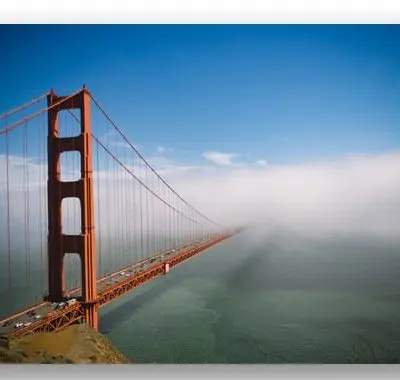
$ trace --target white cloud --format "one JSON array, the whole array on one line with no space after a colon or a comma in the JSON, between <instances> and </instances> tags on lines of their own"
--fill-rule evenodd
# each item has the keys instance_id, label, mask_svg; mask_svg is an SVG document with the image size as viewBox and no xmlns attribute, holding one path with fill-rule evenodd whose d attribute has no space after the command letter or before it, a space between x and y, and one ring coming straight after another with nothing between
<instances>
[{"instance_id":1,"label":"white cloud","mask_svg":"<svg viewBox=\"0 0 400 380\"><path fill-rule=\"evenodd\" d=\"M163 168L168 168L174 165L174 161L169 158L167 158L163 156L152 156L145 159L151 164L151 165L155 167L156 170L165 169Z\"/></svg>"},{"instance_id":2,"label":"white cloud","mask_svg":"<svg viewBox=\"0 0 400 380\"><path fill-rule=\"evenodd\" d=\"M236 167L211 173L204 170L196 176L174 179L174 186L190 201L212 218L216 218L227 224L241 224L270 222L301 231L320 234L337 232L362 234L395 238L400 236L400 153L372 156L354 156L334 162L294 164L290 165L269 165L265 167Z\"/></svg>"},{"instance_id":3,"label":"white cloud","mask_svg":"<svg viewBox=\"0 0 400 380\"><path fill-rule=\"evenodd\" d=\"M203 153L203 157L209 161L210 161L218 165L225 166L230 166L234 164L232 161L237 155L232 153L224 153L216 151L207 151Z\"/></svg>"},{"instance_id":4,"label":"white cloud","mask_svg":"<svg viewBox=\"0 0 400 380\"><path fill-rule=\"evenodd\" d=\"M267 164L266 160L257 160L255 163L256 166L260 166L263 167L267 166Z\"/></svg>"},{"instance_id":5,"label":"white cloud","mask_svg":"<svg viewBox=\"0 0 400 380\"><path fill-rule=\"evenodd\" d=\"M117 147L119 147L127 149L132 149L130 145L125 141L121 140L121 141L112 142L112 146L119 148Z\"/></svg>"},{"instance_id":6,"label":"white cloud","mask_svg":"<svg viewBox=\"0 0 400 380\"><path fill-rule=\"evenodd\" d=\"M207 216L226 225L265 223L269 225L278 225L319 236L337 232L389 238L400 238L400 153L371 156L354 156L334 162L321 162L285 165L249 166L239 166L191 165L179 163L157 156L149 159L163 177L186 199ZM134 228L134 222L130 225L114 222L120 217L119 212L127 213L137 221L140 202L145 215L145 207L138 194L139 186L135 180L121 170L108 171L104 169L100 172L94 171L94 186L96 193L95 207L100 206L101 215L107 215L107 223L122 229ZM11 216L14 224L24 222L24 200L13 184L21 184L21 160L17 157L10 157L10 169L12 196ZM47 168L30 160L28 167L32 181L30 206L33 216L38 205L34 201L38 191L45 192ZM161 188L158 181L149 176L143 165L134 164L130 169L158 192ZM3 177L1 184L0 221L5 222L5 185ZM157 200L154 204L154 216L165 206ZM96 224L96 230L100 235L105 221ZM0 157L1 168L5 169L4 157ZM161 195L172 201L168 194L161 190ZM129 194L123 193L124 186L129 186ZM150 219L148 228L153 228Z\"/></svg>"},{"instance_id":7,"label":"white cloud","mask_svg":"<svg viewBox=\"0 0 400 380\"><path fill-rule=\"evenodd\" d=\"M94 128L93 133L101 142L103 144L109 149L110 149L114 152L115 150L112 148L120 149L118 148L123 148L127 150L131 150L132 149L131 145L127 143L125 139L114 129L109 129L106 133L102 133ZM140 145L130 140L130 142L136 149L140 148Z\"/></svg>"},{"instance_id":8,"label":"white cloud","mask_svg":"<svg viewBox=\"0 0 400 380\"><path fill-rule=\"evenodd\" d=\"M157 148L157 152L161 154L168 153L168 152L172 152L174 150L171 148L164 147L162 146L158 146Z\"/></svg>"}]
</instances>

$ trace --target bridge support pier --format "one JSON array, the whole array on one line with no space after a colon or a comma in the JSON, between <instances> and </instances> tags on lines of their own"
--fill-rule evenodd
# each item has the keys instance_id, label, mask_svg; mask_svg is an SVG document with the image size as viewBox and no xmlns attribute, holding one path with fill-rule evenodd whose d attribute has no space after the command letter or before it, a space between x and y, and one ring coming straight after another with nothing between
<instances>
[{"instance_id":1,"label":"bridge support pier","mask_svg":"<svg viewBox=\"0 0 400 380\"><path fill-rule=\"evenodd\" d=\"M98 310L98 306L96 302L90 303L89 302L84 304L85 314L85 322L90 325L93 329L98 330L99 323Z\"/></svg>"},{"instance_id":2,"label":"bridge support pier","mask_svg":"<svg viewBox=\"0 0 400 380\"><path fill-rule=\"evenodd\" d=\"M58 96L51 92L48 96L48 207L48 223L49 227L48 236L49 292L47 299L53 302L60 302L64 296L64 273L63 262L65 254L78 254L81 261L82 295L81 299L85 312L85 322L97 330L98 322L96 279L96 259L94 221L94 204L92 170L92 158L90 112L90 95L84 87L81 91L71 96ZM75 197L79 199L81 206L81 233L77 235L67 235L62 233L62 200L69 197ZM81 177L76 181L64 182L60 180L60 156L62 152L79 151L81 158ZM81 129L79 136L59 137L59 128L58 115L61 110L79 109Z\"/></svg>"}]
</instances>

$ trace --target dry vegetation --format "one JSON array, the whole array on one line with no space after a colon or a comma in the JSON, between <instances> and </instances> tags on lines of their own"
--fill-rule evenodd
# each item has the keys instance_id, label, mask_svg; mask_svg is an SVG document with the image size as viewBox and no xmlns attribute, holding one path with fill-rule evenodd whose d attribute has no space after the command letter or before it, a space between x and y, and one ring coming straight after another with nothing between
<instances>
[{"instance_id":1,"label":"dry vegetation","mask_svg":"<svg viewBox=\"0 0 400 380\"><path fill-rule=\"evenodd\" d=\"M70 326L58 332L50 334L46 333L31 335L11 340L3 339L0 346L0 363L27 363L50 364L91 364L95 363L104 364L128 364L129 362L126 358L113 347L109 340L92 329L88 325L82 324Z\"/></svg>"}]
</instances>

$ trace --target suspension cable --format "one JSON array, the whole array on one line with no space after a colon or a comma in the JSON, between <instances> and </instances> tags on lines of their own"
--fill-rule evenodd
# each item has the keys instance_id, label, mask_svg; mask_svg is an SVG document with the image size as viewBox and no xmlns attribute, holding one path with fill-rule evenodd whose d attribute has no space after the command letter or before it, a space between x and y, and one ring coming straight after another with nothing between
<instances>
[{"instance_id":1,"label":"suspension cable","mask_svg":"<svg viewBox=\"0 0 400 380\"><path fill-rule=\"evenodd\" d=\"M7 126L1 130L0 131L0 135L7 133L5 132L9 132L12 130L42 114L58 106L69 99L78 94L81 90L79 90L74 93L63 98L59 101L51 105L40 110L35 113L28 116L9 126Z\"/></svg>"},{"instance_id":2,"label":"suspension cable","mask_svg":"<svg viewBox=\"0 0 400 380\"><path fill-rule=\"evenodd\" d=\"M123 168L134 178L135 178L137 182L155 197L157 198L168 207L172 209L176 212L184 217L188 220L191 221L192 219L178 210L172 205L163 199L151 189L142 181L130 170L126 167L126 165L121 162L107 147L92 134L92 138ZM198 223L197 220L196 223Z\"/></svg>"},{"instance_id":3,"label":"suspension cable","mask_svg":"<svg viewBox=\"0 0 400 380\"><path fill-rule=\"evenodd\" d=\"M201 213L192 206L186 201L164 180L146 160L134 146L130 142L122 132L115 124L92 96L89 92L92 99L106 118L114 127L120 135L125 141L133 150L137 155L156 176L162 183L166 185L169 190L188 207L200 216L216 226L222 228L222 226L208 218ZM131 175L154 196L160 200L169 207L173 209L179 215L181 215L190 221L194 222L197 226L202 224L191 217L186 216L183 212L179 211L175 206L173 206L161 198L153 191L142 181L129 170L93 133L91 133L92 138L121 166ZM79 122L79 120L69 109L68 111L77 122Z\"/></svg>"},{"instance_id":4,"label":"suspension cable","mask_svg":"<svg viewBox=\"0 0 400 380\"><path fill-rule=\"evenodd\" d=\"M210 219L195 208L191 205L176 192L158 173L150 164L141 154L131 143L121 130L109 116L105 110L101 106L89 91L90 97L103 114L115 129L125 141L136 153L143 161L148 167L167 187L185 204L195 212L202 217L211 223L218 227L223 228L223 226Z\"/></svg>"},{"instance_id":5,"label":"suspension cable","mask_svg":"<svg viewBox=\"0 0 400 380\"><path fill-rule=\"evenodd\" d=\"M20 111L40 101L46 97L48 94L49 96L49 92L46 93L36 98L32 99L32 100L17 107L1 115L0 116L0 120L4 119L14 114L15 113Z\"/></svg>"}]
</instances>

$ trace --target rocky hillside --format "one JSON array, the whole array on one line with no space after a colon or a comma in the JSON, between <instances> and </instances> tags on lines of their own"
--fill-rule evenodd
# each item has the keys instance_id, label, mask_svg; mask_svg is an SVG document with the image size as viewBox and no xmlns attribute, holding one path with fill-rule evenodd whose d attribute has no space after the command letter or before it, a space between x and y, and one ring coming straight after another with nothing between
<instances>
[{"instance_id":1,"label":"rocky hillside","mask_svg":"<svg viewBox=\"0 0 400 380\"><path fill-rule=\"evenodd\" d=\"M90 326L83 324L70 326L56 333L41 333L8 340L6 337L0 337L0 363L25 363L52 364L91 364L95 363L104 364L128 364L129 362L120 352L113 347L109 340L95 331Z\"/></svg>"}]
</instances>

